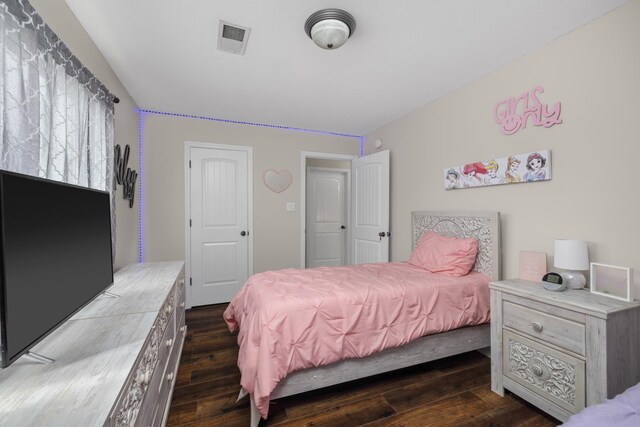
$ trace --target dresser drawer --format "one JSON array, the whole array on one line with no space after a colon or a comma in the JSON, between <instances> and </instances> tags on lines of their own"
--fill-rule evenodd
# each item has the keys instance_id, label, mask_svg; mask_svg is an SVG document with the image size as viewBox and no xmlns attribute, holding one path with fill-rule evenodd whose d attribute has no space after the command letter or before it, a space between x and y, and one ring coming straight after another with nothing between
<instances>
[{"instance_id":1,"label":"dresser drawer","mask_svg":"<svg viewBox=\"0 0 640 427\"><path fill-rule=\"evenodd\" d=\"M121 392L109 418L109 425L113 427L128 427L133 425L140 413L144 414L147 408L142 405L145 394L157 369L158 355L158 347L161 336L161 332L159 329L159 319L157 319L153 326Z\"/></svg>"},{"instance_id":2,"label":"dresser drawer","mask_svg":"<svg viewBox=\"0 0 640 427\"><path fill-rule=\"evenodd\" d=\"M585 325L581 323L507 301L503 301L503 325L520 332L573 352L580 355L585 356ZM558 315L562 315L560 309ZM548 306L550 309L554 307Z\"/></svg>"},{"instance_id":3,"label":"dresser drawer","mask_svg":"<svg viewBox=\"0 0 640 427\"><path fill-rule=\"evenodd\" d=\"M572 413L576 413L585 407L585 362L567 354L553 349L515 333L504 330L503 335L503 374L524 387Z\"/></svg>"},{"instance_id":4,"label":"dresser drawer","mask_svg":"<svg viewBox=\"0 0 640 427\"><path fill-rule=\"evenodd\" d=\"M135 420L134 427L148 427L152 426L155 407L156 407L158 394L157 393L162 377L162 371L160 365L158 365L153 375L150 383L144 395L144 399L139 412Z\"/></svg>"},{"instance_id":5,"label":"dresser drawer","mask_svg":"<svg viewBox=\"0 0 640 427\"><path fill-rule=\"evenodd\" d=\"M172 349L176 341L176 335L175 316L171 316L168 324L159 346L159 358L158 365L159 375L161 375L165 368L167 361L171 354Z\"/></svg>"},{"instance_id":6,"label":"dresser drawer","mask_svg":"<svg viewBox=\"0 0 640 427\"><path fill-rule=\"evenodd\" d=\"M185 283L185 276L184 267L183 267L180 272L176 280L176 287L178 295L182 292L183 292Z\"/></svg>"},{"instance_id":7,"label":"dresser drawer","mask_svg":"<svg viewBox=\"0 0 640 427\"><path fill-rule=\"evenodd\" d=\"M186 293L183 285L183 288L178 287L177 290L178 295L176 299L177 299L176 310L177 326L184 322L185 310L186 302L185 297L186 299Z\"/></svg>"},{"instance_id":8,"label":"dresser drawer","mask_svg":"<svg viewBox=\"0 0 640 427\"><path fill-rule=\"evenodd\" d=\"M154 425L162 425L166 424L166 420L164 420L164 416L167 415L170 404L169 400L176 382L177 372L179 368L179 362L183 345L184 334L178 331L176 335L176 340L171 350L169 359L159 389L158 406L156 410Z\"/></svg>"}]
</instances>

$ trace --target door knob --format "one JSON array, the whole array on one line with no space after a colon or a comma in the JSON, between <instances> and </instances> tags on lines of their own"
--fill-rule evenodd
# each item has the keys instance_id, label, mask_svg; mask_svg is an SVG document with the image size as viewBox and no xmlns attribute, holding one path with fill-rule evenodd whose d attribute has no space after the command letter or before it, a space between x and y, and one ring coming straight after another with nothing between
<instances>
[{"instance_id":1,"label":"door knob","mask_svg":"<svg viewBox=\"0 0 640 427\"><path fill-rule=\"evenodd\" d=\"M383 232L381 232L378 234L380 238L380 242L384 236L385 238L385 234L387 233Z\"/></svg>"},{"instance_id":2,"label":"door knob","mask_svg":"<svg viewBox=\"0 0 640 427\"><path fill-rule=\"evenodd\" d=\"M244 231L241 231L240 235L244 237L245 236L248 234Z\"/></svg>"},{"instance_id":3,"label":"door knob","mask_svg":"<svg viewBox=\"0 0 640 427\"><path fill-rule=\"evenodd\" d=\"M340 228L344 230L345 228L346 230L346 228L343 224Z\"/></svg>"}]
</instances>

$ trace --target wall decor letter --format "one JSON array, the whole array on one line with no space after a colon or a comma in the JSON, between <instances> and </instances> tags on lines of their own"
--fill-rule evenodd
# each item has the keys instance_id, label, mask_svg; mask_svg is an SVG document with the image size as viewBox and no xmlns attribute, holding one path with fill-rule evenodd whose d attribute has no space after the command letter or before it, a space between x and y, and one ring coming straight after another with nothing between
<instances>
[{"instance_id":1,"label":"wall decor letter","mask_svg":"<svg viewBox=\"0 0 640 427\"><path fill-rule=\"evenodd\" d=\"M132 208L134 203L135 188L135 184L138 175L137 172L127 166L130 153L130 146L126 145L124 152L124 155L121 155L121 149L120 145L116 145L115 150L114 162L115 162L115 182L123 186L123 199L129 199L129 207Z\"/></svg>"},{"instance_id":2,"label":"wall decor letter","mask_svg":"<svg viewBox=\"0 0 640 427\"><path fill-rule=\"evenodd\" d=\"M548 104L542 104L539 99L538 95L544 93L544 89L540 86L536 86L530 91L525 92L518 96L514 97L510 97L497 102L494 108L493 114L495 122L500 125L502 133L506 135L510 135L515 133L519 130L525 128L530 117L534 126L543 126L547 128L563 122L560 118L561 106L560 102L556 102L550 110Z\"/></svg>"}]
</instances>

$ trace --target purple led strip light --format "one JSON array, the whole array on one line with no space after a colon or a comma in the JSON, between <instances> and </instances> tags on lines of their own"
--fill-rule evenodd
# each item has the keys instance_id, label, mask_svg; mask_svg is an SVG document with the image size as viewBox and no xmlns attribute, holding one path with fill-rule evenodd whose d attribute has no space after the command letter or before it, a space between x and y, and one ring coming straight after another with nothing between
<instances>
[{"instance_id":1,"label":"purple led strip light","mask_svg":"<svg viewBox=\"0 0 640 427\"><path fill-rule=\"evenodd\" d=\"M145 114L152 114L195 119L212 121L225 123L245 125L270 128L300 132L312 133L324 135L344 137L358 139L359 143L359 155L364 157L364 136L302 128L251 122L216 118L185 114L173 113L150 110L139 109L139 182L140 186L139 193L139 255L138 259L141 264L144 260L144 230L143 226L144 210L143 185L143 156L144 150L143 120Z\"/></svg>"},{"instance_id":2,"label":"purple led strip light","mask_svg":"<svg viewBox=\"0 0 640 427\"><path fill-rule=\"evenodd\" d=\"M144 137L143 133L144 131L144 127L143 125L145 112L142 110L138 110L139 116L139 176L138 174L139 182L139 223L138 262L140 263L144 262L144 226L143 222L144 216L143 181L144 176L143 171L144 161L143 163Z\"/></svg>"},{"instance_id":3,"label":"purple led strip light","mask_svg":"<svg viewBox=\"0 0 640 427\"><path fill-rule=\"evenodd\" d=\"M355 135L343 133L316 130L296 127L292 127L280 125L276 125L244 121L224 119L184 114L164 112L151 110L139 110L142 112L149 114L163 115L170 116L204 120L228 123L271 128L301 132L313 133L325 135L338 136L359 139L361 140L363 137L359 135Z\"/></svg>"}]
</instances>

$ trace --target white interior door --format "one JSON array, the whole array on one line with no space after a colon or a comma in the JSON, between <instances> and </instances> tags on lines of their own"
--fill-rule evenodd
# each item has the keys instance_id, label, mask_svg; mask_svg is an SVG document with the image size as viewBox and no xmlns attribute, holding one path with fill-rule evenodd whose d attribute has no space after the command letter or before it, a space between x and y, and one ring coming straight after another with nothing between
<instances>
[{"instance_id":1,"label":"white interior door","mask_svg":"<svg viewBox=\"0 0 640 427\"><path fill-rule=\"evenodd\" d=\"M241 150L216 149L191 147L189 152L190 168L190 252L191 306L228 302L247 280L250 268L249 264L248 171L248 152Z\"/></svg>"},{"instance_id":2,"label":"white interior door","mask_svg":"<svg viewBox=\"0 0 640 427\"><path fill-rule=\"evenodd\" d=\"M389 261L389 173L390 169L389 158L389 151L385 150L371 155L358 158L352 161L352 235L351 239L352 263L356 264Z\"/></svg>"},{"instance_id":3,"label":"white interior door","mask_svg":"<svg viewBox=\"0 0 640 427\"><path fill-rule=\"evenodd\" d=\"M307 187L306 228L306 266L309 268L325 266L341 266L346 264L347 206L347 171L334 170L323 168L308 168L306 183Z\"/></svg>"}]
</instances>

